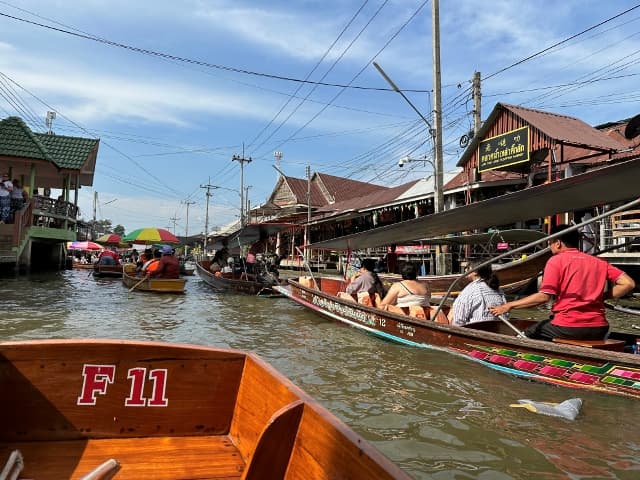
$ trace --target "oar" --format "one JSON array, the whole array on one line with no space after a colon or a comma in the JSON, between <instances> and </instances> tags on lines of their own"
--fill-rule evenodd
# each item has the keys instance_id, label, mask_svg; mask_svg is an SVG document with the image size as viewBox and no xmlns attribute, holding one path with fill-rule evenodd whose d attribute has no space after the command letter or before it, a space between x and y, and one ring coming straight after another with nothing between
<instances>
[{"instance_id":1,"label":"oar","mask_svg":"<svg viewBox=\"0 0 640 480\"><path fill-rule=\"evenodd\" d=\"M146 276L144 277L132 287L131 288L129 291L129 293L131 292L142 283L146 280L147 280L147 278Z\"/></svg>"},{"instance_id":2,"label":"oar","mask_svg":"<svg viewBox=\"0 0 640 480\"><path fill-rule=\"evenodd\" d=\"M498 315L498 318L511 328L517 334L516 336L520 338L527 338L523 331L520 330L511 323L503 313L502 315Z\"/></svg>"},{"instance_id":3,"label":"oar","mask_svg":"<svg viewBox=\"0 0 640 480\"><path fill-rule=\"evenodd\" d=\"M640 310L632 308L624 307L617 305L612 305L607 302L604 302L605 307L609 309L623 313L640 316Z\"/></svg>"}]
</instances>

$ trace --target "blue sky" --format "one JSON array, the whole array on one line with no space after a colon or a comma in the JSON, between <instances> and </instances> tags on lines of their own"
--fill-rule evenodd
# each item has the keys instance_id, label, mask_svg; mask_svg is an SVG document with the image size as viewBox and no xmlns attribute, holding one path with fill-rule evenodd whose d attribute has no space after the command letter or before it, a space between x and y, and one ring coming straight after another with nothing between
<instances>
[{"instance_id":1,"label":"blue sky","mask_svg":"<svg viewBox=\"0 0 640 480\"><path fill-rule=\"evenodd\" d=\"M168 227L183 236L187 228L190 235L205 230L205 191L200 185L215 185L209 205L209 229L227 224L239 216L240 163L231 158L243 153L253 161L244 164L244 184L252 207L266 201L277 180L274 151L282 152L281 169L288 175L304 178L307 165L314 171L392 186L430 174L430 168L421 162L397 168L400 157L430 154L431 146L425 125L397 93L392 92L370 62L377 61L429 120L432 110L431 3L420 0L201 0L81 0L0 0L0 116L19 115L36 131L45 131L44 119L48 109L58 113L52 129L58 134L101 138L101 143L93 188L81 188L80 207L85 219L92 218L94 190L98 192L97 218L124 225L127 231L144 226ZM445 170L453 170L460 153L459 138L472 127L470 82L475 70L482 74L482 119L486 118L497 101L576 116L593 125L627 118L640 113L638 82L640 55L640 7L571 39L575 35L638 5L637 1L554 0L459 0L440 2L441 56ZM6 15L52 27L46 28L10 18ZM299 82L306 79L328 85ZM528 61L511 66L541 51Z\"/></svg>"}]
</instances>

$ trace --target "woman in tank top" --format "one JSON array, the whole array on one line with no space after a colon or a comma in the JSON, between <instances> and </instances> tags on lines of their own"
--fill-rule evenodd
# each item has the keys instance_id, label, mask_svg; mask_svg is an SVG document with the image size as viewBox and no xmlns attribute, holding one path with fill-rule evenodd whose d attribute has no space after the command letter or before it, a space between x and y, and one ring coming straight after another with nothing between
<instances>
[{"instance_id":1,"label":"woman in tank top","mask_svg":"<svg viewBox=\"0 0 640 480\"><path fill-rule=\"evenodd\" d=\"M411 264L406 264L401 268L402 281L394 283L389 289L386 295L381 302L382 309L387 305L395 305L399 307L422 306L429 306L430 296L430 290L426 283L417 281L417 272L415 267Z\"/></svg>"}]
</instances>

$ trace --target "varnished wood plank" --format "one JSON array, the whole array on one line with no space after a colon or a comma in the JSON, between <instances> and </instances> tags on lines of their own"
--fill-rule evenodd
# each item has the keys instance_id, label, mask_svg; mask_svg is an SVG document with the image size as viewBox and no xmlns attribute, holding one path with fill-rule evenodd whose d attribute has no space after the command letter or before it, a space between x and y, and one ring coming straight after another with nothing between
<instances>
[{"instance_id":1,"label":"varnished wood plank","mask_svg":"<svg viewBox=\"0 0 640 480\"><path fill-rule=\"evenodd\" d=\"M77 479L89 472L108 459L113 458L121 464L121 469L115 477L119 480L139 480L143 479L166 480L181 480L194 479L231 480L240 478L245 464L238 450L227 436L205 436L203 437L174 437L111 439L80 441L36 442L5 444L0 445L0 456L4 457L13 449L19 449L24 456L25 467L21 477L42 480Z\"/></svg>"},{"instance_id":2,"label":"varnished wood plank","mask_svg":"<svg viewBox=\"0 0 640 480\"><path fill-rule=\"evenodd\" d=\"M297 401L276 412L262 434L241 480L261 480L268 477L273 480L283 479L290 459L299 425L304 409L304 402Z\"/></svg>"}]
</instances>

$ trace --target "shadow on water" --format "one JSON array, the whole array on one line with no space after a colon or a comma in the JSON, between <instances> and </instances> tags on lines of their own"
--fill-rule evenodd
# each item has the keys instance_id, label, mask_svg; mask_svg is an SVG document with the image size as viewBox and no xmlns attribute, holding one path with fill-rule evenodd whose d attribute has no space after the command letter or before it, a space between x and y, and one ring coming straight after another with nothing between
<instances>
[{"instance_id":1,"label":"shadow on water","mask_svg":"<svg viewBox=\"0 0 640 480\"><path fill-rule=\"evenodd\" d=\"M127 290L118 279L95 279L81 271L69 271L58 274L41 274L0 281L0 293L6 313L0 326L0 336L4 339L61 338L79 337L118 338L192 343L254 351L341 418L415 478L542 479L577 478L634 479L640 477L640 430L634 424L640 410L637 401L533 383L490 370L466 360L443 352L396 345L325 320L284 299L274 299L215 293L196 277L188 277L185 295L155 295ZM582 412L574 422L509 407L520 399L559 402L578 396L584 400Z\"/></svg>"}]
</instances>

